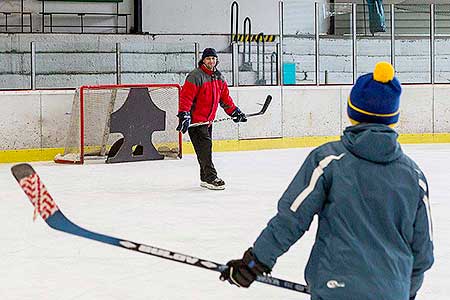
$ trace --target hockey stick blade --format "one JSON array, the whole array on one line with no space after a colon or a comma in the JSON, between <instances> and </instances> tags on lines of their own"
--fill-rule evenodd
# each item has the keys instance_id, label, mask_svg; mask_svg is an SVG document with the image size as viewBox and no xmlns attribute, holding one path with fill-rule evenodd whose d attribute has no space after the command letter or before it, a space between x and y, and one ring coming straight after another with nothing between
<instances>
[{"instance_id":1,"label":"hockey stick blade","mask_svg":"<svg viewBox=\"0 0 450 300\"><path fill-rule=\"evenodd\" d=\"M258 112L247 114L244 116L248 117L252 117L262 115L265 113L271 102L272 98L272 96L270 95L268 95L260 111ZM192 124L188 127L194 127L198 126L203 125L220 122L233 119L230 117L225 117L227 118L222 118L214 120L214 121L195 123Z\"/></svg>"},{"instance_id":2,"label":"hockey stick blade","mask_svg":"<svg viewBox=\"0 0 450 300\"><path fill-rule=\"evenodd\" d=\"M249 117L261 115L265 113L267 109L271 102L272 98L272 96L270 95L268 95L260 111L256 113L246 114L246 117Z\"/></svg>"},{"instance_id":3,"label":"hockey stick blade","mask_svg":"<svg viewBox=\"0 0 450 300\"><path fill-rule=\"evenodd\" d=\"M35 213L39 214L48 225L53 229L92 240L149 255L217 272L221 272L228 267L225 265L195 257L152 246L139 243L102 234L87 230L75 224L66 217L58 207L35 171L29 164L18 164L11 168L12 173L27 196L35 208ZM309 288L305 285L269 276L258 276L256 281L270 285L298 292L309 294Z\"/></svg>"}]
</instances>

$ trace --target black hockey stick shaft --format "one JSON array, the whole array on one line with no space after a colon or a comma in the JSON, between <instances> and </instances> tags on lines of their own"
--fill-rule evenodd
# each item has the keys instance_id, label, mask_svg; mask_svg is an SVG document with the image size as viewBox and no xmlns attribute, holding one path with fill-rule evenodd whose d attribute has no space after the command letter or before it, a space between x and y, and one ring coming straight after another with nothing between
<instances>
[{"instance_id":1,"label":"black hockey stick shaft","mask_svg":"<svg viewBox=\"0 0 450 300\"><path fill-rule=\"evenodd\" d=\"M272 98L272 96L270 95L268 95L260 111L254 113L246 114L245 115L248 119L248 117L252 117L262 115L265 113L271 102ZM190 127L194 127L207 124L220 122L233 119L231 118L233 117L227 117L223 118L215 119L214 121L210 122L203 122L191 124Z\"/></svg>"},{"instance_id":2,"label":"black hockey stick shaft","mask_svg":"<svg viewBox=\"0 0 450 300\"><path fill-rule=\"evenodd\" d=\"M246 114L244 115L247 117L252 117L256 116L263 115L266 111L271 102L272 98L272 96L270 95L268 95L260 111L254 113ZM233 119L230 117L225 117L227 118L223 118L214 120L214 123Z\"/></svg>"},{"instance_id":3,"label":"black hockey stick shaft","mask_svg":"<svg viewBox=\"0 0 450 300\"><path fill-rule=\"evenodd\" d=\"M11 171L21 187L35 208L35 215L38 213L50 227L56 230L78 236L130 250L185 264L202 268L218 272L224 271L228 266L207 260L148 245L138 243L87 230L77 225L67 218L58 207L35 171L29 164L19 164L12 167ZM258 276L256 280L259 282L303 293L309 293L308 287L301 284L285 280L267 276Z\"/></svg>"}]
</instances>

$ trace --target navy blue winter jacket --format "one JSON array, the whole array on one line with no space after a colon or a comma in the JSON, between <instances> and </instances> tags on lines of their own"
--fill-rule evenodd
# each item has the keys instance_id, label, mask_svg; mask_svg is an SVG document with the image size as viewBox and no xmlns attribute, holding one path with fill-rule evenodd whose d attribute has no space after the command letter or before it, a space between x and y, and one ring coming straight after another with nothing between
<instances>
[{"instance_id":1,"label":"navy blue winter jacket","mask_svg":"<svg viewBox=\"0 0 450 300\"><path fill-rule=\"evenodd\" d=\"M423 273L433 265L433 247L431 237L431 223L429 211L428 188L425 176L413 160L403 153L397 141L397 133L387 126L378 124L363 124L346 128L340 141L324 144L311 152L278 203L278 213L271 220L255 242L253 252L259 261L272 268L278 258L308 230L313 218L317 213L319 223L315 242L305 272L305 277L310 288L312 300L406 300L415 295L423 282Z\"/></svg>"}]
</instances>

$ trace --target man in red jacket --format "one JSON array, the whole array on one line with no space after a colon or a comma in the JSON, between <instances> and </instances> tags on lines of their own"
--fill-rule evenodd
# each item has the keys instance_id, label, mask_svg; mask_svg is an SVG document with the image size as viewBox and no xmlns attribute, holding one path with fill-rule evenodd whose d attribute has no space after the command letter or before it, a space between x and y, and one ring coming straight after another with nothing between
<instances>
[{"instance_id":1,"label":"man in red jacket","mask_svg":"<svg viewBox=\"0 0 450 300\"><path fill-rule=\"evenodd\" d=\"M215 49L211 48L206 48L203 52L201 61L199 61L199 67L189 73L180 93L178 119L179 117L179 123L176 129L184 133L188 132L199 162L201 186L209 189L218 190L223 190L225 187L225 182L221 179L217 177L217 172L212 161L212 123L216 115L219 104L229 116L231 116L234 122L246 122L247 119L245 115L234 103L229 94L229 90L224 76L217 70L216 66L218 62L218 58Z\"/></svg>"}]
</instances>

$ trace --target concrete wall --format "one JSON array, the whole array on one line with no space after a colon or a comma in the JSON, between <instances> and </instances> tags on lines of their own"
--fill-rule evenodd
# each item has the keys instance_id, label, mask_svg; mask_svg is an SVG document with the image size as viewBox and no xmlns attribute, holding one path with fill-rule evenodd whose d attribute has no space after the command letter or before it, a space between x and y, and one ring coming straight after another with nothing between
<instances>
[{"instance_id":1,"label":"concrete wall","mask_svg":"<svg viewBox=\"0 0 450 300\"><path fill-rule=\"evenodd\" d=\"M252 118L250 122L237 124L227 121L214 124L214 136L216 140L237 140L259 138L320 136L338 136L349 123L346 114L346 102L351 86L311 87L304 87L249 87L231 88L231 95L243 111L249 113L258 111L268 94L274 96L271 105L264 115ZM74 90L59 90L57 91L18 91L12 92L0 91L0 125L2 137L0 144L2 150L48 148L63 147L69 121ZM402 133L450 133L450 103L448 99L450 87L446 85L406 85L402 96L400 120L398 131ZM219 109L217 118L227 117L223 111ZM189 140L186 134L183 139Z\"/></svg>"},{"instance_id":2,"label":"concrete wall","mask_svg":"<svg viewBox=\"0 0 450 300\"><path fill-rule=\"evenodd\" d=\"M198 0L194 1L176 0L169 1L158 1L158 5L153 1L143 1L143 30L152 33L199 33L230 34L231 5L233 1L213 0ZM252 26L252 31L257 33L262 31L269 34L274 34L278 33L278 1L270 0L248 0L244 1L238 1L239 5L239 23L240 33L243 29L243 21L247 15L251 18Z\"/></svg>"}]
</instances>

